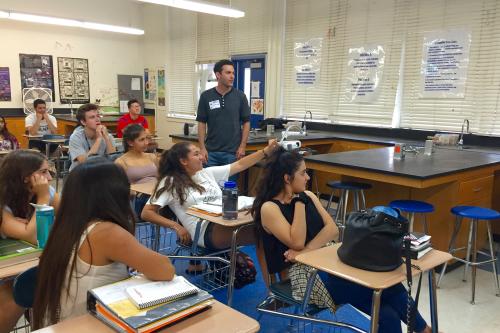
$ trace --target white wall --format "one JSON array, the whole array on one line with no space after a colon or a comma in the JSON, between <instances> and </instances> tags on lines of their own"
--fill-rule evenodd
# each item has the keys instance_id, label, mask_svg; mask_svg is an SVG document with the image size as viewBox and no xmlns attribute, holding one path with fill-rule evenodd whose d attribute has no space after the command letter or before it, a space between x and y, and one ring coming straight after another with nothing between
<instances>
[{"instance_id":1,"label":"white wall","mask_svg":"<svg viewBox=\"0 0 500 333\"><path fill-rule=\"evenodd\" d=\"M1 44L0 49L0 67L9 67L12 93L12 102L0 102L0 108L13 108L22 107L22 101L19 62L19 53L53 55L56 98L55 108L60 106L57 66L57 56L87 58L89 62L89 71L90 93L92 103L97 98L102 100L101 105L107 105L117 102L117 74L142 74L144 66L141 44L144 37L115 33L13 21L2 19L0 23ZM92 0L81 1L75 0L58 1L54 0L46 0L42 2L31 0L3 0L0 4L0 10L12 10L21 12L67 18L73 18L95 22L143 28L142 5L135 2L119 0L108 0L104 1Z\"/></svg>"}]
</instances>

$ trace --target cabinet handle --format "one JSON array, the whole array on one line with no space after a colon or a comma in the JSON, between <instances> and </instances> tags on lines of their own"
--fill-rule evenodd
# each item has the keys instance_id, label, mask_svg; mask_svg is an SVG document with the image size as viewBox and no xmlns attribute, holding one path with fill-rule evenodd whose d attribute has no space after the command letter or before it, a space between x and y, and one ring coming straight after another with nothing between
<instances>
[{"instance_id":1,"label":"cabinet handle","mask_svg":"<svg viewBox=\"0 0 500 333\"><path fill-rule=\"evenodd\" d=\"M480 188L475 188L474 187L473 192L480 192L482 189L482 187L478 187Z\"/></svg>"}]
</instances>

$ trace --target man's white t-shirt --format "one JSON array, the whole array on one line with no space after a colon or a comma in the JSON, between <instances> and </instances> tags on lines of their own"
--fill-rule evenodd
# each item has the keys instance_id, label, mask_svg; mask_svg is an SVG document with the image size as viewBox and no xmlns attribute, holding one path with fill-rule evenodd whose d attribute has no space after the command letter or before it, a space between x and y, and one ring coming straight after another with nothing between
<instances>
[{"instance_id":1,"label":"man's white t-shirt","mask_svg":"<svg viewBox=\"0 0 500 333\"><path fill-rule=\"evenodd\" d=\"M187 214L187 209L191 206L197 204L216 200L222 198L222 191L218 183L228 180L230 169L230 163L229 165L209 167L201 170L191 177L195 183L203 187L205 190L202 194L192 188L186 189L186 201L181 205L176 193L167 192L163 192L158 199L154 199L154 195L149 199L148 204L157 205L163 207L168 205L170 209L174 212L184 228L188 231L193 240L198 222L198 218ZM201 224L200 235L198 245L205 246L204 241L204 236L208 223L206 221ZM165 184L165 178L160 181L158 188L163 188Z\"/></svg>"},{"instance_id":2,"label":"man's white t-shirt","mask_svg":"<svg viewBox=\"0 0 500 333\"><path fill-rule=\"evenodd\" d=\"M37 135L56 134L51 132L48 126L47 121L48 120L44 119L40 121L40 124ZM25 128L30 127L34 125L37 119L36 114L36 112L34 112L30 114L25 118ZM57 121L55 117L49 114L46 114L45 117L49 117L48 118L53 125L57 128Z\"/></svg>"}]
</instances>

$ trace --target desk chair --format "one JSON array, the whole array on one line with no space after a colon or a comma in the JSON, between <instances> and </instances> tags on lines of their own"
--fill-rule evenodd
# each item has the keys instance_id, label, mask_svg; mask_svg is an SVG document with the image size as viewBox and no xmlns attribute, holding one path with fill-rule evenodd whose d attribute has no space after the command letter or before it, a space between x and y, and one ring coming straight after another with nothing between
<instances>
[{"instance_id":1,"label":"desk chair","mask_svg":"<svg viewBox=\"0 0 500 333\"><path fill-rule=\"evenodd\" d=\"M287 269L275 274L270 274L268 268L262 243L260 241L256 246L256 252L264 282L268 290L268 297L257 306L258 316L258 321L264 313L286 318L291 320L290 326L295 326L294 321L296 321L297 329L301 330L302 323L305 331L305 324L308 323L314 325L314 323L349 329L355 332L364 332L363 330L345 323L339 322L334 319L333 321L313 317L325 309L309 303L310 297L317 270L312 268L308 276L308 282L305 294L303 300L297 300L293 297L291 283L288 277ZM286 312L291 308L292 313Z\"/></svg>"}]
</instances>

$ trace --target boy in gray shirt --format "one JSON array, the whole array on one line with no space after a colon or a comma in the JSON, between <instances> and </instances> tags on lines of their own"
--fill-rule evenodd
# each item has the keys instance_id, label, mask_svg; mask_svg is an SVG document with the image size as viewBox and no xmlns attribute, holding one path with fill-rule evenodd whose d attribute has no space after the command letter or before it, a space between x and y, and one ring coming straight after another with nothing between
<instances>
[{"instance_id":1,"label":"boy in gray shirt","mask_svg":"<svg viewBox=\"0 0 500 333\"><path fill-rule=\"evenodd\" d=\"M101 156L116 152L116 148L113 136L108 133L107 129L100 121L100 116L98 113L98 106L94 104L88 103L79 107L76 117L82 126L80 126L75 129L70 137L69 144L69 153L72 159L72 163L70 167L70 171L80 163L83 163L89 156Z\"/></svg>"}]
</instances>

